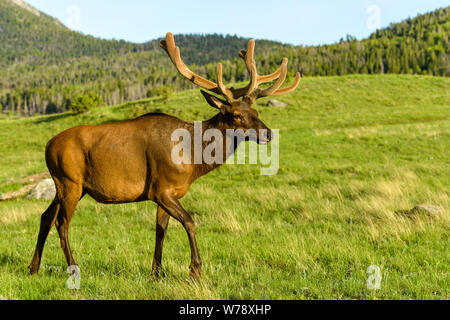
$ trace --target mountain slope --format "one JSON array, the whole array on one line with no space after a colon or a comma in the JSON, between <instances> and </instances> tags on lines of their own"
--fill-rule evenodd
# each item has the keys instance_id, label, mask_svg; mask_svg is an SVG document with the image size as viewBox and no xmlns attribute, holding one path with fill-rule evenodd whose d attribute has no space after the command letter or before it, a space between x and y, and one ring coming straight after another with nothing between
<instances>
[{"instance_id":1,"label":"mountain slope","mask_svg":"<svg viewBox=\"0 0 450 320\"><path fill-rule=\"evenodd\" d=\"M166 55L159 47L159 39L142 44L135 44L123 41L103 40L71 31L52 18L42 13L36 14L7 0L0 0L0 39L5 45L0 48L0 108L6 113L25 115L65 111L76 96L91 91L98 93L108 105L112 105L151 96L155 87L165 86L175 90L193 87L189 82L179 76ZM449 58L450 6L394 24L373 34L367 39L359 41L350 37L332 45L314 46L291 46L272 41L257 40L256 57L259 73L269 73L276 70L285 56L290 59L288 79L299 69L305 76L328 75L394 73L450 76ZM248 80L245 66L237 56L238 51L246 47L249 39L214 34L210 35L176 35L175 39L187 64L198 73L214 80L217 75L217 61L223 61L225 82L231 83Z\"/></svg>"},{"instance_id":2,"label":"mountain slope","mask_svg":"<svg viewBox=\"0 0 450 320\"><path fill-rule=\"evenodd\" d=\"M28 62L43 63L47 64L56 63L64 59L75 57L99 55L107 55L117 53L123 53L137 50L137 45L128 43L124 41L107 40L103 40L72 31L67 28L55 18L49 16L18 0L0 0L0 40L1 44L0 51L0 66L5 66L10 65L16 62Z\"/></svg>"}]
</instances>

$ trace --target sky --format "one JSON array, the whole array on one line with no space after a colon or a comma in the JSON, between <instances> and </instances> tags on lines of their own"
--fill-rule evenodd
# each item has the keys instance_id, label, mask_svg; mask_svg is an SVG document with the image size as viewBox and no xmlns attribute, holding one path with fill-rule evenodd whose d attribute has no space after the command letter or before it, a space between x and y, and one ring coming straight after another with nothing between
<instances>
[{"instance_id":1,"label":"sky","mask_svg":"<svg viewBox=\"0 0 450 320\"><path fill-rule=\"evenodd\" d=\"M349 34L359 39L365 38L378 28L388 26L391 22L395 22L450 5L450 0L308 0L238 0L217 1L191 0L167 0L163 1L143 0L24 0L38 9L57 18L71 29L106 39L122 39L134 42L143 42L164 36L167 32L178 33L194 33L198 34L215 33L237 35L257 39L269 39L297 45L313 45L334 43Z\"/></svg>"}]
</instances>

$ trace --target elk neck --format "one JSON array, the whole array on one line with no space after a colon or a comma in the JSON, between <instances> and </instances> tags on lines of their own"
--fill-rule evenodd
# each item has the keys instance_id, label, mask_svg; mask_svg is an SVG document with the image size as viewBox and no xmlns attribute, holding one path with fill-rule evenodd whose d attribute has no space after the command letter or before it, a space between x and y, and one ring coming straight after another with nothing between
<instances>
[{"instance_id":1,"label":"elk neck","mask_svg":"<svg viewBox=\"0 0 450 320\"><path fill-rule=\"evenodd\" d=\"M225 120L225 116L220 113L210 119L202 122L202 130L203 134L210 129L215 129L220 131L222 135L223 139L216 141L203 141L202 151L204 151L207 146L211 146L211 144L222 144L222 146L217 145L216 150L222 150L223 152L222 156L223 162L219 163L208 164L203 161L203 163L197 166L197 175L202 176L219 167L228 159L228 157L232 156L238 147L241 141L239 139L233 144L231 140L232 138L227 135L227 130L234 128L229 126Z\"/></svg>"}]
</instances>

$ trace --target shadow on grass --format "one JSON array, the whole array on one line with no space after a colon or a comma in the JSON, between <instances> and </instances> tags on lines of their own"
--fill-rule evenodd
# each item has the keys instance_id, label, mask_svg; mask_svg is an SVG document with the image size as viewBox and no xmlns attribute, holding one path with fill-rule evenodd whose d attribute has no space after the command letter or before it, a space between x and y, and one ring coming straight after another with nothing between
<instances>
[{"instance_id":1,"label":"shadow on grass","mask_svg":"<svg viewBox=\"0 0 450 320\"><path fill-rule=\"evenodd\" d=\"M25 264L24 263L24 258L22 257L18 257L3 253L0 253L0 266L11 265L19 266L19 265L23 264L25 269L27 269L28 265L29 264Z\"/></svg>"},{"instance_id":2,"label":"shadow on grass","mask_svg":"<svg viewBox=\"0 0 450 320\"><path fill-rule=\"evenodd\" d=\"M14 256L2 253L0 253L0 267L9 266L13 268L13 272L16 272L25 276L30 276L29 264L31 260L32 256L27 257L21 256ZM40 267L39 273L33 276L43 275L48 276L54 276L58 277L65 278L67 274L66 271L67 267L63 264L51 265L44 263L42 263Z\"/></svg>"},{"instance_id":3,"label":"shadow on grass","mask_svg":"<svg viewBox=\"0 0 450 320\"><path fill-rule=\"evenodd\" d=\"M71 113L60 113L62 114L57 114L45 117L40 118L35 120L34 122L35 124L46 123L61 119L75 116L75 114Z\"/></svg>"},{"instance_id":4,"label":"shadow on grass","mask_svg":"<svg viewBox=\"0 0 450 320\"><path fill-rule=\"evenodd\" d=\"M149 113L149 110L136 110L135 114L130 114L128 118L122 119L109 119L99 123L100 124L105 124L121 122L129 121L134 120L141 117L149 115L165 115L165 114L161 109L157 108L155 109L151 109Z\"/></svg>"},{"instance_id":5,"label":"shadow on grass","mask_svg":"<svg viewBox=\"0 0 450 320\"><path fill-rule=\"evenodd\" d=\"M97 123L100 124L106 124L115 123L127 121L128 119L121 120L115 119L110 119Z\"/></svg>"}]
</instances>

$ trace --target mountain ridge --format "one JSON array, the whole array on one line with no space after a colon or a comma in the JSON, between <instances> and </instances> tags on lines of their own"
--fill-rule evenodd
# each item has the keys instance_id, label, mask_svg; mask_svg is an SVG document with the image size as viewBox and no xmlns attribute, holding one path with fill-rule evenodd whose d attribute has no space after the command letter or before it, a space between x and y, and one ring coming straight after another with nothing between
<instances>
[{"instance_id":1,"label":"mountain ridge","mask_svg":"<svg viewBox=\"0 0 450 320\"><path fill-rule=\"evenodd\" d=\"M25 1L21 0L7 0L14 4L34 14L38 16L40 16L40 11L27 3Z\"/></svg>"}]
</instances>

